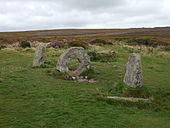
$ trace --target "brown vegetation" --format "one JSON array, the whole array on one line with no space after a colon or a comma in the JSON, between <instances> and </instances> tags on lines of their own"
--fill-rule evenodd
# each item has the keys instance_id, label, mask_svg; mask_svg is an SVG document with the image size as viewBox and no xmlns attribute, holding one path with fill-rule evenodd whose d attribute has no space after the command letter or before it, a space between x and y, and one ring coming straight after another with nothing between
<instances>
[{"instance_id":1,"label":"brown vegetation","mask_svg":"<svg viewBox=\"0 0 170 128\"><path fill-rule=\"evenodd\" d=\"M159 41L167 43L170 43L170 28L166 27L164 28L149 28L129 29L66 29L52 30L34 31L14 32L1 32L0 35L0 43L7 44L12 44L18 42L25 41L32 42L36 41L48 43L49 42L58 42L56 41L65 42L71 42L76 40L80 41L89 42L95 39L100 38L110 41L114 42L114 39L112 38L119 37L117 38L126 37L132 37L130 38L137 37L141 37L150 38Z\"/></svg>"}]
</instances>

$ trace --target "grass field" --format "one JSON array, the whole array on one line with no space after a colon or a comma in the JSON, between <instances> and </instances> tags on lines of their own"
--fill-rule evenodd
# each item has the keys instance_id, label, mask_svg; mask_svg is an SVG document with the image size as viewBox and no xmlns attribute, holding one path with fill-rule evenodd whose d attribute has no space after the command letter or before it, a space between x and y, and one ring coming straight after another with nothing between
<instances>
[{"instance_id":1,"label":"grass field","mask_svg":"<svg viewBox=\"0 0 170 128\"><path fill-rule=\"evenodd\" d=\"M34 49L6 49L0 50L0 128L169 128L170 126L170 52L163 53L157 50L131 49L118 44L112 46L94 47L98 51L105 51L113 50L117 53L117 57L113 61L108 63L98 62L91 62L91 66L94 70L93 78L98 81L96 83L80 82L76 82L67 80L57 79L47 73L56 69L55 67L57 59L64 49L47 49L46 54L46 66L39 68L32 68L31 66L34 55ZM115 91L115 87L119 88L123 85L122 81L124 73L124 66L128 60L128 56L133 52L139 52L142 56L142 60L144 79L144 88L150 91L150 96L155 99L150 103L138 102L140 103L115 101L105 99L105 95L119 95L119 89Z\"/></svg>"}]
</instances>

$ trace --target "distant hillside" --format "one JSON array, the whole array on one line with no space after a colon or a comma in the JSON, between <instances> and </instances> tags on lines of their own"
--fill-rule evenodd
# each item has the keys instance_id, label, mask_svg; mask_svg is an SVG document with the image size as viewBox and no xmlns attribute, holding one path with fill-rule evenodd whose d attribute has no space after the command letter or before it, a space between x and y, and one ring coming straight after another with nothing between
<instances>
[{"instance_id":1,"label":"distant hillside","mask_svg":"<svg viewBox=\"0 0 170 128\"><path fill-rule=\"evenodd\" d=\"M30 41L45 41L45 42L49 40L68 39L79 39L98 38L109 38L107 39L114 37L150 37L155 38L161 41L170 43L170 27L162 27L164 28L159 27L157 28L142 28L124 29L67 29L49 30L33 31L15 32L0 32L0 43L14 43L17 41L27 40Z\"/></svg>"}]
</instances>

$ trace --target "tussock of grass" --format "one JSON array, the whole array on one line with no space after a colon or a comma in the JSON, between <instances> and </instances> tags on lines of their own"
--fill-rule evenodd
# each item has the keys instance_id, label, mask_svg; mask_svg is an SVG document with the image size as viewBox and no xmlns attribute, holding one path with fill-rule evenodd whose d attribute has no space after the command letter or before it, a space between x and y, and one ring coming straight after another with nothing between
<instances>
[{"instance_id":1,"label":"tussock of grass","mask_svg":"<svg viewBox=\"0 0 170 128\"><path fill-rule=\"evenodd\" d=\"M145 87L137 88L133 88L129 87L122 83L118 83L114 86L111 87L113 88L109 88L105 90L98 90L96 94L97 94L97 100L106 102L106 103L110 104L119 105L127 107L135 107L139 109L146 109L156 111L166 111L166 112L170 110L169 104L168 101L170 98L170 92L166 92L165 90L160 88L153 91L153 89L151 92L151 89ZM151 99L153 99L149 101L151 102L138 101L132 102L133 101L121 100L108 99L107 96L112 96L129 97Z\"/></svg>"},{"instance_id":2,"label":"tussock of grass","mask_svg":"<svg viewBox=\"0 0 170 128\"><path fill-rule=\"evenodd\" d=\"M116 95L115 96L127 97L142 98L148 98L152 96L152 95L151 91L147 88L145 87L137 88L133 88L126 85L122 82L120 82L116 83L113 87L112 85L109 89L108 87L106 90L103 91L107 94L106 95L112 96Z\"/></svg>"},{"instance_id":3,"label":"tussock of grass","mask_svg":"<svg viewBox=\"0 0 170 128\"><path fill-rule=\"evenodd\" d=\"M79 75L82 76L87 76L89 78L95 78L96 74L97 74L94 69L95 68L91 67L85 71Z\"/></svg>"},{"instance_id":4,"label":"tussock of grass","mask_svg":"<svg viewBox=\"0 0 170 128\"><path fill-rule=\"evenodd\" d=\"M72 80L72 78L69 74L64 72L60 72L56 70L51 70L53 71L49 70L51 71L47 71L47 74L55 78L55 79L68 80Z\"/></svg>"}]
</instances>

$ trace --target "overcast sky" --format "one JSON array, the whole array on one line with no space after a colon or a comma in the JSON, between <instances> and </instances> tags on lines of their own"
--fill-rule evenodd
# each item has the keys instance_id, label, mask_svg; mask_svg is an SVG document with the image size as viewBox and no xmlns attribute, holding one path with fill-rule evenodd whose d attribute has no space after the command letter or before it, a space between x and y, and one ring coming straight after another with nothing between
<instances>
[{"instance_id":1,"label":"overcast sky","mask_svg":"<svg viewBox=\"0 0 170 128\"><path fill-rule=\"evenodd\" d=\"M166 26L170 26L170 0L0 0L0 31L15 31L26 30L49 29L56 29L77 28L118 28L151 27Z\"/></svg>"}]
</instances>

